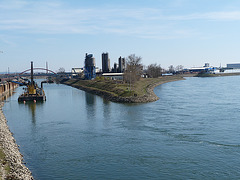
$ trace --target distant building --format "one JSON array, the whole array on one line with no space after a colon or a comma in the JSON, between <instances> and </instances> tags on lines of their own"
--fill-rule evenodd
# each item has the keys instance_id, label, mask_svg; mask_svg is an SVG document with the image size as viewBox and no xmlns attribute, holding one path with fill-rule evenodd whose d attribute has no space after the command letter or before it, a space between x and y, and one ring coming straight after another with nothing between
<instances>
[{"instance_id":1,"label":"distant building","mask_svg":"<svg viewBox=\"0 0 240 180\"><path fill-rule=\"evenodd\" d=\"M102 71L103 73L107 73L110 72L110 61L108 53L102 53Z\"/></svg>"},{"instance_id":2,"label":"distant building","mask_svg":"<svg viewBox=\"0 0 240 180\"><path fill-rule=\"evenodd\" d=\"M98 66L97 68L96 66L96 73L100 73L101 71Z\"/></svg>"},{"instance_id":3,"label":"distant building","mask_svg":"<svg viewBox=\"0 0 240 180\"><path fill-rule=\"evenodd\" d=\"M202 67L210 67L210 64L208 63L204 63L206 64Z\"/></svg>"},{"instance_id":4,"label":"distant building","mask_svg":"<svg viewBox=\"0 0 240 180\"><path fill-rule=\"evenodd\" d=\"M86 52L85 61L85 67L84 71L85 79L86 79L90 80L95 78L96 76L96 72L95 61L95 57L94 59L93 54L87 54Z\"/></svg>"},{"instance_id":5,"label":"distant building","mask_svg":"<svg viewBox=\"0 0 240 180\"><path fill-rule=\"evenodd\" d=\"M84 68L72 68L71 72L72 74L72 76L77 76L82 73L84 72Z\"/></svg>"},{"instance_id":6,"label":"distant building","mask_svg":"<svg viewBox=\"0 0 240 180\"><path fill-rule=\"evenodd\" d=\"M119 60L118 73L121 73L125 71L125 58L123 58L120 56L121 57L117 60Z\"/></svg>"},{"instance_id":7,"label":"distant building","mask_svg":"<svg viewBox=\"0 0 240 180\"><path fill-rule=\"evenodd\" d=\"M232 64L227 64L227 68L230 69L240 69L240 63L236 63Z\"/></svg>"},{"instance_id":8,"label":"distant building","mask_svg":"<svg viewBox=\"0 0 240 180\"><path fill-rule=\"evenodd\" d=\"M210 64L208 63L204 63L206 64L202 67L194 67L187 70L191 73L197 73L204 72L213 73L215 69L214 67L210 66Z\"/></svg>"},{"instance_id":9,"label":"distant building","mask_svg":"<svg viewBox=\"0 0 240 180\"><path fill-rule=\"evenodd\" d=\"M117 63L114 63L114 65L113 72L116 73L117 73L118 67L117 68Z\"/></svg>"},{"instance_id":10,"label":"distant building","mask_svg":"<svg viewBox=\"0 0 240 180\"><path fill-rule=\"evenodd\" d=\"M114 80L123 80L123 78L124 74L122 73L103 73L102 76L104 77L108 77Z\"/></svg>"}]
</instances>

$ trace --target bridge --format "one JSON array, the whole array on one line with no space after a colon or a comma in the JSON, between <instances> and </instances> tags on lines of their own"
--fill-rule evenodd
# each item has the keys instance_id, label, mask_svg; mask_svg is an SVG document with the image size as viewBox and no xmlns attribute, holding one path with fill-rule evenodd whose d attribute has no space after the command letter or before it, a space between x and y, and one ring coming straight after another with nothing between
<instances>
[{"instance_id":1,"label":"bridge","mask_svg":"<svg viewBox=\"0 0 240 180\"><path fill-rule=\"evenodd\" d=\"M39 70L44 71L46 72L38 73L34 73L34 76L37 77L41 76L46 77L54 77L59 79L64 78L68 78L74 76L72 75L76 75L76 72L56 72L50 69L46 68L38 67L36 67L32 69L35 70ZM20 77L29 77L31 76L31 68L30 68L18 73L12 73L0 74L0 79L2 79L2 81L7 80L8 80ZM29 71L30 73L28 73Z\"/></svg>"},{"instance_id":2,"label":"bridge","mask_svg":"<svg viewBox=\"0 0 240 180\"><path fill-rule=\"evenodd\" d=\"M44 73L33 73L36 78L36 76L53 77L57 77L55 78L64 77L68 77L72 75L72 73L68 73L60 72L62 73L57 73L50 69L38 67L36 68L32 68L32 69L30 68L23 71L19 73L14 73L0 74L0 78L4 81L5 80L10 80L15 78L24 77L29 77L31 76L31 70L36 70L47 71ZM28 73L29 71L30 73Z\"/></svg>"},{"instance_id":3,"label":"bridge","mask_svg":"<svg viewBox=\"0 0 240 180\"><path fill-rule=\"evenodd\" d=\"M48 72L50 72L56 75L58 74L53 71L45 68L33 68L33 70L44 70L48 71L44 74L48 74ZM18 74L20 76L25 73L32 70L30 69L32 68L28 69Z\"/></svg>"}]
</instances>

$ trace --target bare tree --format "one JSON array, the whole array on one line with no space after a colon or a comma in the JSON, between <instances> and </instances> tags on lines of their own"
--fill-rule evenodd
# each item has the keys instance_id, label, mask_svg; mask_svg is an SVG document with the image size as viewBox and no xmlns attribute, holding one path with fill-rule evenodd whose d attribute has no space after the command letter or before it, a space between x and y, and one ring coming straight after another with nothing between
<instances>
[{"instance_id":1,"label":"bare tree","mask_svg":"<svg viewBox=\"0 0 240 180\"><path fill-rule=\"evenodd\" d=\"M139 80L142 74L143 69L143 65L141 63L142 58L139 56L134 55L136 54L132 54L127 57L127 64L126 69L124 74L124 78L125 82L130 83L128 82L133 83L134 83Z\"/></svg>"},{"instance_id":2,"label":"bare tree","mask_svg":"<svg viewBox=\"0 0 240 180\"><path fill-rule=\"evenodd\" d=\"M184 66L180 65L178 65L177 67L176 65L176 69L175 67L176 71L181 72L179 71L183 71Z\"/></svg>"},{"instance_id":3,"label":"bare tree","mask_svg":"<svg viewBox=\"0 0 240 180\"><path fill-rule=\"evenodd\" d=\"M162 75L162 69L160 65L157 65L156 63L154 64L150 64L147 68L147 73L150 77L155 78L156 78Z\"/></svg>"},{"instance_id":4,"label":"bare tree","mask_svg":"<svg viewBox=\"0 0 240 180\"><path fill-rule=\"evenodd\" d=\"M58 71L58 73L65 73L65 68L61 67L60 67Z\"/></svg>"}]
</instances>

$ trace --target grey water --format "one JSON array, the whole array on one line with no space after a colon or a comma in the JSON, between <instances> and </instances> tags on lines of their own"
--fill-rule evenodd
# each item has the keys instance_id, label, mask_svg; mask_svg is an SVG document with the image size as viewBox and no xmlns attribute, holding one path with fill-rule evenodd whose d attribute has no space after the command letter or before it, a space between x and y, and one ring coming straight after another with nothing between
<instances>
[{"instance_id":1,"label":"grey water","mask_svg":"<svg viewBox=\"0 0 240 180\"><path fill-rule=\"evenodd\" d=\"M13 133L27 166L32 172L35 179L43 180L68 179L176 179L240 179L240 75L230 77L200 78L189 78L185 80L163 84L155 88L155 92L161 99L155 102L142 104L123 104L110 102L99 97L65 85L50 84L44 85L47 101L43 103L29 103L23 104L16 102L23 89L18 88L15 94L8 99L3 108L10 129Z\"/></svg>"}]
</instances>

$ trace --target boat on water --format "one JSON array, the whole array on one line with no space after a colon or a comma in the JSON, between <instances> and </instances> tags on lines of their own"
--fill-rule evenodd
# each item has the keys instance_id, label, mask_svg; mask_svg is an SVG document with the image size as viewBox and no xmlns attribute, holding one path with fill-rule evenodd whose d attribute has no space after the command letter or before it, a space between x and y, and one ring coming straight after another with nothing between
<instances>
[{"instance_id":1,"label":"boat on water","mask_svg":"<svg viewBox=\"0 0 240 180\"><path fill-rule=\"evenodd\" d=\"M38 86L33 79L33 62L31 62L31 81L26 85L25 92L21 95L19 96L18 101L21 102L31 101L35 102L40 101L45 101L46 99L45 93L42 87L42 83L41 86L41 88L39 87Z\"/></svg>"},{"instance_id":2,"label":"boat on water","mask_svg":"<svg viewBox=\"0 0 240 180\"><path fill-rule=\"evenodd\" d=\"M45 93L43 89L38 87L37 84L31 84L26 86L28 87L26 88L24 93L23 94L19 96L18 100L19 102L30 101L35 101L33 102L40 101L45 101L46 99Z\"/></svg>"}]
</instances>

